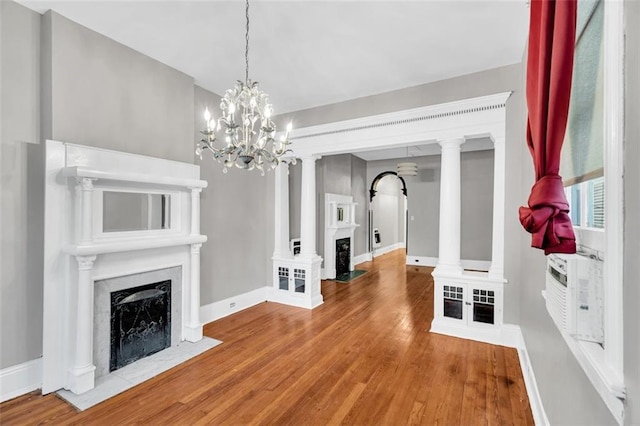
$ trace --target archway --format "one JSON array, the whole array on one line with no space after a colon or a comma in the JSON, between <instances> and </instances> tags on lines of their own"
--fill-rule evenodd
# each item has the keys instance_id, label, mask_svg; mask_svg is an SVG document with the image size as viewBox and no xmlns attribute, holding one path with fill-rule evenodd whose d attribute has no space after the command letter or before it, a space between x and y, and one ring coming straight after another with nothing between
<instances>
[{"instance_id":1,"label":"archway","mask_svg":"<svg viewBox=\"0 0 640 426\"><path fill-rule=\"evenodd\" d=\"M405 179L393 171L386 171L379 174L373 179L369 193L368 228L368 244L369 252L373 253L377 250L395 247L399 244L404 245L406 251L408 241L407 222L408 218L407 201L407 189ZM380 189L380 196L374 200Z\"/></svg>"}]
</instances>

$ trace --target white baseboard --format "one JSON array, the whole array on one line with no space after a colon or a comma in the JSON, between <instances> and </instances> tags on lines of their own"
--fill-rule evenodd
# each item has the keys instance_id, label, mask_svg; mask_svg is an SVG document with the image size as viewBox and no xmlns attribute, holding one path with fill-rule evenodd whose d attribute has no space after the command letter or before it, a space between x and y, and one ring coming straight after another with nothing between
<instances>
[{"instance_id":1,"label":"white baseboard","mask_svg":"<svg viewBox=\"0 0 640 426\"><path fill-rule=\"evenodd\" d=\"M42 388L42 358L38 358L21 364L0 370L0 403L36 390Z\"/></svg>"},{"instance_id":2,"label":"white baseboard","mask_svg":"<svg viewBox=\"0 0 640 426\"><path fill-rule=\"evenodd\" d=\"M370 261L374 258L373 257L372 253L368 252L357 256L354 256L353 263L355 265L357 265L361 263Z\"/></svg>"},{"instance_id":3,"label":"white baseboard","mask_svg":"<svg viewBox=\"0 0 640 426\"><path fill-rule=\"evenodd\" d=\"M549 426L550 424L543 406L536 380L528 353L521 330L518 328L520 344L518 348L518 353L520 365L522 372L529 401L533 416L535 425L540 426Z\"/></svg>"},{"instance_id":4,"label":"white baseboard","mask_svg":"<svg viewBox=\"0 0 640 426\"><path fill-rule=\"evenodd\" d=\"M433 267L437 266L438 258L436 257L414 256L406 255L406 265L411 265Z\"/></svg>"},{"instance_id":5,"label":"white baseboard","mask_svg":"<svg viewBox=\"0 0 640 426\"><path fill-rule=\"evenodd\" d=\"M519 326L508 324L504 324L500 327L468 327L450 322L445 319L441 320L434 319L431 324L430 332L492 344L515 348L519 348L521 344L521 332Z\"/></svg>"},{"instance_id":6,"label":"white baseboard","mask_svg":"<svg viewBox=\"0 0 640 426\"><path fill-rule=\"evenodd\" d=\"M320 294L311 299L305 295L297 295L290 292L277 290L272 287L268 287L267 292L267 301L308 309L313 309L323 304L323 296Z\"/></svg>"},{"instance_id":7,"label":"white baseboard","mask_svg":"<svg viewBox=\"0 0 640 426\"><path fill-rule=\"evenodd\" d=\"M373 252L373 257L377 257L385 254L397 249L401 248L405 248L405 243L401 242L399 242L391 245L379 248L375 248Z\"/></svg>"},{"instance_id":8,"label":"white baseboard","mask_svg":"<svg viewBox=\"0 0 640 426\"><path fill-rule=\"evenodd\" d=\"M406 258L406 264L409 265L436 267L438 262L438 257L414 256L409 256L409 254ZM473 270L488 271L491 265L491 261L475 260L461 260L461 264L464 269Z\"/></svg>"},{"instance_id":9,"label":"white baseboard","mask_svg":"<svg viewBox=\"0 0 640 426\"><path fill-rule=\"evenodd\" d=\"M248 292L206 305L200 307L200 321L204 324L217 320L255 305L267 301L267 292L270 287L266 286Z\"/></svg>"}]
</instances>

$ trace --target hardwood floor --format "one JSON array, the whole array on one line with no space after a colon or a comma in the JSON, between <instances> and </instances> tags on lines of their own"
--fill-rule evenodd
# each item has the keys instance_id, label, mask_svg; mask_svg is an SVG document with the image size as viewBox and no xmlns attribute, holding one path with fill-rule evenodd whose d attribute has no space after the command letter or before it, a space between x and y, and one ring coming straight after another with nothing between
<instances>
[{"instance_id":1,"label":"hardwood floor","mask_svg":"<svg viewBox=\"0 0 640 426\"><path fill-rule=\"evenodd\" d=\"M397 250L358 267L369 271L350 283L322 282L325 304L312 311L271 303L264 303L204 326L205 334L223 341L221 345L184 364L88 410L80 413L53 394L42 396L35 392L0 405L0 424L5 425L38 424L185 424L233 424L322 425L328 424L387 425L419 424L434 425L534 425L516 350L429 333L433 310L433 285L431 268L404 266L404 250Z\"/></svg>"}]
</instances>

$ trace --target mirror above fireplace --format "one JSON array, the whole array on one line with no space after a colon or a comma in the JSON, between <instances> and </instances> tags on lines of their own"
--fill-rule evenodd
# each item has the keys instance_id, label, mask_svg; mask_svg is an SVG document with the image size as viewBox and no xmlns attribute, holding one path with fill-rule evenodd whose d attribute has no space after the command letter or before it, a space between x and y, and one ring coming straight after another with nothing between
<instances>
[{"instance_id":1,"label":"mirror above fireplace","mask_svg":"<svg viewBox=\"0 0 640 426\"><path fill-rule=\"evenodd\" d=\"M115 232L138 231L166 229L170 228L170 203L171 199L170 194L114 191L103 191L103 232Z\"/></svg>"}]
</instances>

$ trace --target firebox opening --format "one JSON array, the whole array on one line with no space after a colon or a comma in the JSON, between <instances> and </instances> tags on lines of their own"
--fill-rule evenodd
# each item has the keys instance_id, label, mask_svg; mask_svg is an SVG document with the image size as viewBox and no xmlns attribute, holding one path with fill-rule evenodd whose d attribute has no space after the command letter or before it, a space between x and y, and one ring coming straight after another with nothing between
<instances>
[{"instance_id":1,"label":"firebox opening","mask_svg":"<svg viewBox=\"0 0 640 426\"><path fill-rule=\"evenodd\" d=\"M111 293L111 351L109 371L113 371L171 346L171 279L159 282Z\"/></svg>"}]
</instances>

